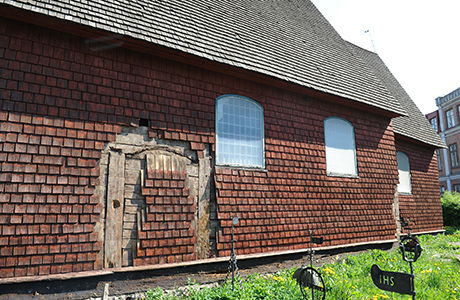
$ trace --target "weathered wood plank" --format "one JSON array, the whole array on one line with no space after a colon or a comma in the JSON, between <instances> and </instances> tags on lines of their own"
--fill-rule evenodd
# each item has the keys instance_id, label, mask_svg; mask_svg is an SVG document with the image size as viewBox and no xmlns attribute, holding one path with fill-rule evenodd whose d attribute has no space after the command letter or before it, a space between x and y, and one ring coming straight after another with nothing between
<instances>
[{"instance_id":1,"label":"weathered wood plank","mask_svg":"<svg viewBox=\"0 0 460 300\"><path fill-rule=\"evenodd\" d=\"M122 235L124 203L124 183L125 177L124 173L125 167L125 156L123 153L115 152L111 152L110 157L108 179L107 198L106 209L107 207L105 238L104 250L105 254L104 261L104 267L110 268L122 267Z\"/></svg>"}]
</instances>

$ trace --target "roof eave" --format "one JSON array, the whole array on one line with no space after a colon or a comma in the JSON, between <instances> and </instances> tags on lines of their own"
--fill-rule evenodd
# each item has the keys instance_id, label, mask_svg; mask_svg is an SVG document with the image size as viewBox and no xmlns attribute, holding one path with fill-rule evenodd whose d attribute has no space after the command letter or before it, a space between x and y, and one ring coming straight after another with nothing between
<instances>
[{"instance_id":1,"label":"roof eave","mask_svg":"<svg viewBox=\"0 0 460 300\"><path fill-rule=\"evenodd\" d=\"M402 112L392 111L368 104L352 99L336 95L305 86L283 80L282 79L239 67L211 60L188 53L146 41L116 34L89 26L84 25L71 22L50 16L44 15L34 12L26 11L12 6L0 4L0 15L19 21L28 23L59 31L68 33L88 39L89 43L96 42L103 43L132 50L155 55L163 58L185 63L213 71L224 73L245 79L289 90L306 96L347 106L384 116L389 118L393 118L406 115Z\"/></svg>"},{"instance_id":2,"label":"roof eave","mask_svg":"<svg viewBox=\"0 0 460 300\"><path fill-rule=\"evenodd\" d=\"M395 139L398 139L406 141L411 143L416 144L427 147L427 146L432 148L435 149L443 149L448 147L444 144L432 143L425 142L403 134L396 132L395 133Z\"/></svg>"}]
</instances>

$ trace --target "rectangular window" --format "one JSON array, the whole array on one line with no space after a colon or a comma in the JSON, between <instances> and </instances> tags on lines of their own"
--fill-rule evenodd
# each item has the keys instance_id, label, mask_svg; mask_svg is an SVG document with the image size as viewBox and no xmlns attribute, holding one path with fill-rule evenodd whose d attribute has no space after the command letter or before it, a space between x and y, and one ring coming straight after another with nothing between
<instances>
[{"instance_id":1,"label":"rectangular window","mask_svg":"<svg viewBox=\"0 0 460 300\"><path fill-rule=\"evenodd\" d=\"M411 188L411 179L410 164L408 155L402 152L398 151L396 152L397 156L398 169L399 179L399 184L397 185L397 189L399 193L406 194L410 194L412 193Z\"/></svg>"},{"instance_id":2,"label":"rectangular window","mask_svg":"<svg viewBox=\"0 0 460 300\"><path fill-rule=\"evenodd\" d=\"M459 165L458 153L457 144L453 144L449 146L449 150L451 162L451 166L454 167L458 167Z\"/></svg>"},{"instance_id":3,"label":"rectangular window","mask_svg":"<svg viewBox=\"0 0 460 300\"><path fill-rule=\"evenodd\" d=\"M457 117L459 118L460 121L460 106L457 107L458 113Z\"/></svg>"},{"instance_id":4,"label":"rectangular window","mask_svg":"<svg viewBox=\"0 0 460 300\"><path fill-rule=\"evenodd\" d=\"M437 118L435 117L431 119L430 120L431 125L436 132L438 132L438 127Z\"/></svg>"},{"instance_id":5,"label":"rectangular window","mask_svg":"<svg viewBox=\"0 0 460 300\"><path fill-rule=\"evenodd\" d=\"M443 169L442 166L442 161L441 152L440 150L436 150L437 162L438 166L438 170L441 171Z\"/></svg>"},{"instance_id":6,"label":"rectangular window","mask_svg":"<svg viewBox=\"0 0 460 300\"><path fill-rule=\"evenodd\" d=\"M447 128L451 128L455 126L454 113L452 109L451 109L446 112Z\"/></svg>"}]
</instances>

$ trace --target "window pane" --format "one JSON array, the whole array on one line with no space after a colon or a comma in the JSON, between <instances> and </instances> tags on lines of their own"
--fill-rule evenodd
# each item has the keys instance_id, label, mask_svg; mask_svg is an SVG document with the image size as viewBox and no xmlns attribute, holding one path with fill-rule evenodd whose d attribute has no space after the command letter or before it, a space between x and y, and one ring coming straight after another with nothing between
<instances>
[{"instance_id":1,"label":"window pane","mask_svg":"<svg viewBox=\"0 0 460 300\"><path fill-rule=\"evenodd\" d=\"M326 161L327 171L329 173L333 173L353 175L357 174L355 151L355 144L353 127L350 123L343 119L333 117L325 120L324 124L325 128Z\"/></svg>"},{"instance_id":2,"label":"window pane","mask_svg":"<svg viewBox=\"0 0 460 300\"><path fill-rule=\"evenodd\" d=\"M458 153L457 144L453 144L449 146L449 149L451 161L451 166L454 167L458 167L459 165Z\"/></svg>"},{"instance_id":3,"label":"window pane","mask_svg":"<svg viewBox=\"0 0 460 300\"><path fill-rule=\"evenodd\" d=\"M263 112L263 108L256 102L248 98L233 95L231 96L224 96L217 99L216 127L217 135L217 163L231 165L264 167L264 153Z\"/></svg>"},{"instance_id":4,"label":"window pane","mask_svg":"<svg viewBox=\"0 0 460 300\"><path fill-rule=\"evenodd\" d=\"M398 167L399 179L399 183L397 187L399 193L411 193L411 188L410 169L409 158L405 153L397 151L397 156Z\"/></svg>"},{"instance_id":5,"label":"window pane","mask_svg":"<svg viewBox=\"0 0 460 300\"><path fill-rule=\"evenodd\" d=\"M438 166L438 170L442 170L442 161L441 152L438 148L438 150L436 150L437 162Z\"/></svg>"},{"instance_id":6,"label":"window pane","mask_svg":"<svg viewBox=\"0 0 460 300\"><path fill-rule=\"evenodd\" d=\"M438 131L437 119L436 117L431 119L430 118L430 122L432 126L435 131Z\"/></svg>"},{"instance_id":7,"label":"window pane","mask_svg":"<svg viewBox=\"0 0 460 300\"><path fill-rule=\"evenodd\" d=\"M447 126L449 128L454 127L455 123L453 110L452 109L446 112Z\"/></svg>"}]
</instances>

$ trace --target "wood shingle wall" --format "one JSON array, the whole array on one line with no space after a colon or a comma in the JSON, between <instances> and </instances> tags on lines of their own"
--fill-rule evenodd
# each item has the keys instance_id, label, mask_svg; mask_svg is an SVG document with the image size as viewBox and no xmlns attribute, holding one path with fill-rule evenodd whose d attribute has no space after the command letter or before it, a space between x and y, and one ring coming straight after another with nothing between
<instances>
[{"instance_id":1,"label":"wood shingle wall","mask_svg":"<svg viewBox=\"0 0 460 300\"><path fill-rule=\"evenodd\" d=\"M218 167L216 173L218 197L219 217L223 230L220 240L220 255L229 255L231 248L230 240L231 220L232 215L238 215L240 222L236 229L236 237L239 253L253 253L307 248L309 240L308 229L316 229L317 234L325 236L325 246L393 239L396 227L392 207L397 176L397 166L395 158L394 138L389 120L375 115L363 114L358 111L310 99L307 101L298 95L287 95L291 97L266 106L266 157L267 171L232 170ZM355 127L359 179L327 176L325 161L323 120L331 115L348 119ZM283 98L282 94L274 98Z\"/></svg>"},{"instance_id":2,"label":"wood shingle wall","mask_svg":"<svg viewBox=\"0 0 460 300\"><path fill-rule=\"evenodd\" d=\"M235 226L238 254L250 254L306 248L309 240L307 230L316 229L325 239L325 246L332 246L393 240L396 228L393 206L397 178L396 147L391 120L387 117L327 102L272 86L261 84L146 54L115 47L100 49L91 48L85 39L51 30L0 18L0 66L2 77L0 84L0 278L86 271L121 266L189 261L214 255L225 256L231 253L231 217L237 215L241 221ZM263 171L214 167L215 119L215 98L226 94L235 94L252 98L264 107L266 167ZM326 175L323 120L331 116L342 117L354 125L359 178L330 177ZM131 131L147 124L146 133L130 137ZM130 211L126 216L118 217L118 208ZM113 254L109 253L112 243L119 249ZM121 160L115 164L117 154Z\"/></svg>"},{"instance_id":3,"label":"wood shingle wall","mask_svg":"<svg viewBox=\"0 0 460 300\"><path fill-rule=\"evenodd\" d=\"M437 160L435 152L431 149L415 144L399 140L397 142L397 150L403 152L409 156L411 172L412 195L399 195L399 204L401 212L401 216L406 222L408 218L411 220L410 226L413 232L426 232L435 231L441 229L443 225L442 213L442 209L440 204L439 179L437 175ZM407 233L406 229L403 233Z\"/></svg>"}]
</instances>

